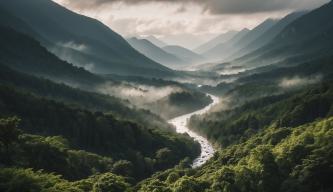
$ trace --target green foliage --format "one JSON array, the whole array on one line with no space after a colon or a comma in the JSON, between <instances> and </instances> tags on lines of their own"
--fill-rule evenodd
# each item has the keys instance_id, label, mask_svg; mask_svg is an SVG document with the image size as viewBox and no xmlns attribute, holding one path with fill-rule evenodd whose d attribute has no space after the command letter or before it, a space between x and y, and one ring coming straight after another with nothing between
<instances>
[{"instance_id":1,"label":"green foliage","mask_svg":"<svg viewBox=\"0 0 333 192\"><path fill-rule=\"evenodd\" d=\"M44 169L64 175L68 179L77 179L86 177L96 172L104 172L110 170L110 163L101 161L103 163L92 163L98 159L88 153L76 151L68 152L65 146L69 145L76 150L83 150L103 156L110 157L116 160L126 159L134 165L127 167L130 171L119 173L139 179L149 176L156 171L172 167L186 157L194 158L199 151L199 147L188 137L184 135L178 135L165 129L145 127L132 122L115 119L112 115L99 112L92 112L84 109L71 107L61 103L16 91L12 88L0 86L0 115L5 117L16 115L22 119L21 126L22 130L31 134L35 134L53 136L60 135L68 140L68 144L55 139L45 142L39 142L38 139L28 139L21 147L23 154L21 162L27 162L24 167L33 167L39 169ZM172 158L165 162L157 162L155 159L155 154L159 149L169 147ZM57 162L48 166L48 161ZM86 164L85 159L90 159ZM38 158L34 161L34 155Z\"/></svg>"},{"instance_id":2,"label":"green foliage","mask_svg":"<svg viewBox=\"0 0 333 192\"><path fill-rule=\"evenodd\" d=\"M14 30L10 28L5 27L1 25L0 28L1 33L0 40L0 61L10 67L22 72L26 72L26 73L44 77L50 79L60 82L73 84L74 85L79 85L83 87L87 87L87 85L94 85L103 82L103 79L98 76L91 73L82 68L79 68L61 60L54 55L50 53L47 49L41 46L39 42L30 37L23 34L19 33Z\"/></svg>"},{"instance_id":3,"label":"green foliage","mask_svg":"<svg viewBox=\"0 0 333 192\"><path fill-rule=\"evenodd\" d=\"M83 108L92 111L105 112L110 113L120 119L131 119L131 121L135 121L148 127L158 127L168 129L170 126L157 116L145 110L128 107L129 103L120 99L108 95L104 95L91 92L92 87L89 88L90 91L85 91L62 84L58 84L48 80L39 78L15 71L4 65L0 64L0 83L7 86L13 87L17 90L28 92L40 97L50 99L70 105L70 106Z\"/></svg>"},{"instance_id":4,"label":"green foliage","mask_svg":"<svg viewBox=\"0 0 333 192\"><path fill-rule=\"evenodd\" d=\"M128 191L129 186L130 186L124 179L124 178L117 176L111 173L107 173L99 177L99 178L96 183L94 183L93 187L92 192L123 192Z\"/></svg>"},{"instance_id":5,"label":"green foliage","mask_svg":"<svg viewBox=\"0 0 333 192\"><path fill-rule=\"evenodd\" d=\"M112 171L113 172L116 174L129 177L132 176L133 176L133 164L130 162L125 160L122 160L115 162L113 166Z\"/></svg>"},{"instance_id":6,"label":"green foliage","mask_svg":"<svg viewBox=\"0 0 333 192\"><path fill-rule=\"evenodd\" d=\"M295 94L288 94L275 96L271 96L255 100L235 108L214 113L205 116L192 118L190 124L193 128L208 136L210 140L216 141L222 146L226 146L243 141L249 138L254 134L263 129L270 126L287 127L293 127L316 120L318 118L323 118L331 115L330 111L333 105L333 88L330 83L326 83L314 88L310 88Z\"/></svg>"},{"instance_id":7,"label":"green foliage","mask_svg":"<svg viewBox=\"0 0 333 192\"><path fill-rule=\"evenodd\" d=\"M203 108L212 102L211 98L205 94L200 92L193 91L188 89L184 89L183 91L175 92L163 98L152 103L147 104L147 109L148 109L158 114L165 119L171 119L184 114L190 113L192 112Z\"/></svg>"},{"instance_id":8,"label":"green foliage","mask_svg":"<svg viewBox=\"0 0 333 192\"><path fill-rule=\"evenodd\" d=\"M81 192L83 191L74 186L69 182L60 178L61 177L53 174L47 174L40 171L35 172L30 169L2 168L4 169L0 169L0 191L13 192L23 192L21 191L30 192L44 191L47 192L61 192L65 191L72 192Z\"/></svg>"},{"instance_id":9,"label":"green foliage","mask_svg":"<svg viewBox=\"0 0 333 192\"><path fill-rule=\"evenodd\" d=\"M260 191L264 192L279 191L297 192L318 191L329 191L333 190L333 186L330 180L333 176L332 161L333 152L332 148L333 142L333 118L328 118L313 123L291 128L270 128L262 130L245 141L237 145L232 145L219 151L214 158L202 167L192 171L179 167L160 173L156 174L151 178L139 183L137 189L149 189L156 185L157 182L159 186L169 186L169 190L174 191L207 191L246 192L251 191L255 192ZM274 137L274 142L270 139Z\"/></svg>"}]
</instances>

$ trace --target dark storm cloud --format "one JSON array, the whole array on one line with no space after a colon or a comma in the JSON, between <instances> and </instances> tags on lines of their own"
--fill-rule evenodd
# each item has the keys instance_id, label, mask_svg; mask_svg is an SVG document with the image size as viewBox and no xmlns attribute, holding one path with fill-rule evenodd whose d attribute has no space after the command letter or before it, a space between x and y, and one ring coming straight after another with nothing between
<instances>
[{"instance_id":1,"label":"dark storm cloud","mask_svg":"<svg viewBox=\"0 0 333 192\"><path fill-rule=\"evenodd\" d=\"M77 8L84 9L103 6L103 5L116 2L121 2L132 5L151 2L164 2L182 4L183 6L187 3L194 3L202 6L204 10L209 12L213 14L231 14L254 13L258 13L263 12L284 10L288 9L292 10L303 9L308 9L316 7L322 5L330 0L266 0L65 0L68 4Z\"/></svg>"}]
</instances>

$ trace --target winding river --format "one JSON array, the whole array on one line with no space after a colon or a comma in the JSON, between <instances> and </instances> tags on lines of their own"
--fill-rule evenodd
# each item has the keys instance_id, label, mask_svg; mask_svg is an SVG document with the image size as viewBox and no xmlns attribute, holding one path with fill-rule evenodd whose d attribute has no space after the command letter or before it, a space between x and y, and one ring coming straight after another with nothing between
<instances>
[{"instance_id":1,"label":"winding river","mask_svg":"<svg viewBox=\"0 0 333 192\"><path fill-rule=\"evenodd\" d=\"M195 140L199 142L201 147L201 152L200 156L193 161L192 167L195 168L199 167L202 165L212 157L214 156L215 150L211 143L204 137L193 131L189 129L187 123L191 116L203 114L207 112L215 105L219 102L219 98L215 96L211 95L208 95L212 98L213 102L209 105L204 108L194 112L177 117L168 121L171 124L176 128L177 133L186 133Z\"/></svg>"}]
</instances>

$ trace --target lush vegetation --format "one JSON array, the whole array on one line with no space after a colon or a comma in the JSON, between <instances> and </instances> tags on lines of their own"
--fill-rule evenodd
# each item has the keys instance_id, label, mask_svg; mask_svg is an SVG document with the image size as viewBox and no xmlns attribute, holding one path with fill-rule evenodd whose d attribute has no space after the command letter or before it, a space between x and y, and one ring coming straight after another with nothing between
<instances>
[{"instance_id":1,"label":"lush vegetation","mask_svg":"<svg viewBox=\"0 0 333 192\"><path fill-rule=\"evenodd\" d=\"M331 83L326 83L313 88L298 92L299 93L290 93L281 95L262 98L252 101L238 107L224 110L201 117L193 117L191 120L191 126L195 129L206 135L209 139L216 142L222 146L226 146L245 140L262 129L273 124L284 127L289 126L296 126L313 121L318 118L328 117L333 113L333 88Z\"/></svg>"},{"instance_id":2,"label":"lush vegetation","mask_svg":"<svg viewBox=\"0 0 333 192\"><path fill-rule=\"evenodd\" d=\"M97 83L103 82L103 79L96 75L89 72L82 68L76 67L68 63L61 60L57 57L49 52L46 48L42 47L39 42L28 36L20 33L10 28L0 26L0 30L2 35L0 37L0 61L5 64L19 71L51 79L55 81L60 82L67 83L72 85L84 87L88 87Z\"/></svg>"},{"instance_id":3,"label":"lush vegetation","mask_svg":"<svg viewBox=\"0 0 333 192\"><path fill-rule=\"evenodd\" d=\"M333 123L331 102L332 86L328 83L314 88L307 89L296 94L274 96L256 100L230 111L230 115L223 116L224 112L208 115L206 120L214 117L215 121L225 122L228 118L233 119L237 116L242 120L232 120L238 125L242 125L242 129L238 129L230 132L221 127L215 132L235 140L225 140L224 148L218 151L210 161L198 169L189 168L190 161L184 160L177 166L171 169L157 173L137 184L131 178L130 162L121 160L119 161L88 152L71 149L70 140L55 136L41 136L24 134L16 129L18 122L16 118L9 118L1 120L0 133L1 152L8 154L6 159L2 159L2 165L13 165L0 171L1 185L2 189L34 191L34 190L57 191L138 191L146 192L151 191L173 192L192 191L197 192L208 191L286 191L290 192L309 191L332 191L333 187L330 180L333 176L332 164L333 154ZM153 162L166 163L170 153L169 149L164 148L157 151ZM245 121L251 115L256 115L258 124ZM4 127L16 127L10 134L3 134ZM2 135L12 135L11 140L4 140ZM50 158L55 162L47 165L44 160ZM241 137L232 135L238 130Z\"/></svg>"},{"instance_id":4,"label":"lush vegetation","mask_svg":"<svg viewBox=\"0 0 333 192\"><path fill-rule=\"evenodd\" d=\"M11 88L1 86L0 93L1 108L0 113L2 117L8 117L16 115L22 119L21 124L23 130L28 133L50 136L62 135L67 139L74 148L81 149L97 153L101 155L110 156L116 159L126 159L130 161L134 164L133 176L139 178L147 176L157 170L172 166L182 159L188 156L193 158L198 152L198 146L194 145L190 138L173 133L169 131L157 128L147 128L132 122L117 120L111 115L98 112L92 112L78 108L72 108L57 102L41 98L25 93L17 92ZM153 164L159 152L159 150L168 149L168 158L167 162Z\"/></svg>"},{"instance_id":5,"label":"lush vegetation","mask_svg":"<svg viewBox=\"0 0 333 192\"><path fill-rule=\"evenodd\" d=\"M196 170L186 169L180 166L161 173L156 174L151 178L144 181L137 186L137 191L152 191L152 189L165 192L180 191L191 191L196 192L207 191L228 191L232 192L249 191L268 191L272 192L277 191L299 192L306 191L333 191L333 186L331 180L333 173L332 166L333 148L333 119L330 118L297 127L271 127L259 132L246 141L240 143L226 148L218 152L212 160L202 167Z\"/></svg>"},{"instance_id":6,"label":"lush vegetation","mask_svg":"<svg viewBox=\"0 0 333 192\"><path fill-rule=\"evenodd\" d=\"M163 118L167 119L171 119L175 117L195 111L205 107L206 106L212 102L211 98L203 93L199 92L192 91L188 90L190 91L184 91L171 93L171 94L155 102L151 103L148 104L147 108L156 113L156 114L160 114Z\"/></svg>"},{"instance_id":7,"label":"lush vegetation","mask_svg":"<svg viewBox=\"0 0 333 192\"><path fill-rule=\"evenodd\" d=\"M126 101L108 95L104 95L73 88L63 84L58 84L46 79L37 78L33 76L18 72L4 65L0 65L0 84L12 87L19 90L32 93L37 96L62 102L73 107L83 108L95 112L97 111L110 113L117 118L134 121L149 127L156 127L168 129L169 125L159 117L146 110L138 109L128 106L131 104Z\"/></svg>"},{"instance_id":8,"label":"lush vegetation","mask_svg":"<svg viewBox=\"0 0 333 192\"><path fill-rule=\"evenodd\" d=\"M32 29L18 18L10 14L15 13L21 17L23 12L12 9L1 12L0 41L0 191L13 192L62 192L207 192L329 192L333 191L333 98L332 37L328 35L332 32L331 16L333 4L329 3L292 23L267 46L236 61L258 65L271 63L273 58L278 58L279 62L234 75L216 76L216 72L174 72L153 63L130 48L122 47L125 52L104 52L109 49L95 40L75 35L98 32L83 23L74 29L71 21L64 21L65 27L60 29L58 25L40 25L38 21L49 23L49 19L74 18L69 15L46 14L42 17L33 11L37 4L13 2L26 7ZM186 135L177 135L163 119L146 110L137 109L127 100L122 100L112 96L95 93L98 87L105 84L110 87L123 85L145 92L154 96L155 87L177 87L152 102L142 102L151 110L167 119L196 110L210 103L211 99L193 88L223 95L223 103L212 112L204 115L191 117L190 127L205 136L218 147L217 153L201 167L194 169L190 167L192 161L199 153L199 145ZM112 71L124 74L137 74L152 76L181 74L210 80L235 79L232 83L222 83L215 87L209 86L184 85L171 81L138 77L125 77L114 75L97 75L63 61L43 47L34 39L15 30L27 33L52 47L67 35L97 48L91 53L100 57L99 70L108 69L112 59L119 58ZM73 54L79 52L56 44L57 49L63 48ZM34 29L44 31L45 39L34 33ZM150 92L135 85L143 85L154 88ZM90 58L88 54L80 53L77 58ZM211 68L217 70L224 68L224 63ZM110 48L116 50L117 44L110 44ZM12 1L6 1L3 5L11 5ZM114 42L123 42L121 38ZM140 58L135 61L128 58Z\"/></svg>"}]
</instances>

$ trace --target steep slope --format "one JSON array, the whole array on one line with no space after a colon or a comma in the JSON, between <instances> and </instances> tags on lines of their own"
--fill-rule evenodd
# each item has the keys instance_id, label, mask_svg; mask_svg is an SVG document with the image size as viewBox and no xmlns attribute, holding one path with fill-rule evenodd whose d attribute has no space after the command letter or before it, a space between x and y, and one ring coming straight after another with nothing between
<instances>
[{"instance_id":1,"label":"steep slope","mask_svg":"<svg viewBox=\"0 0 333 192\"><path fill-rule=\"evenodd\" d=\"M99 112L94 112L76 107L71 107L60 102L38 97L25 92L17 91L13 88L0 85L0 103L1 101L0 116L3 117L17 116L22 119L20 128L27 133L48 136L61 136L67 139L73 148L92 152L107 157L111 157L118 160L125 159L132 162L128 168L132 172L128 175L138 179L143 178L158 170L171 167L187 156L194 158L197 153L197 147L189 137L182 135L178 135L172 132L157 128L149 128L128 120L121 120L117 119L112 115ZM165 161L164 164L150 164L149 167L143 163L145 158L154 159L158 151L163 148L167 148L173 157L171 161ZM78 161L84 161L84 159L78 159ZM57 153L50 153L56 156ZM61 168L57 167L55 171ZM33 153L33 151L28 152Z\"/></svg>"},{"instance_id":2,"label":"steep slope","mask_svg":"<svg viewBox=\"0 0 333 192\"><path fill-rule=\"evenodd\" d=\"M205 59L204 57L190 50L180 46L165 46L167 47L163 47L163 50L176 56L179 58L180 58L189 64L196 64L204 61Z\"/></svg>"},{"instance_id":3,"label":"steep slope","mask_svg":"<svg viewBox=\"0 0 333 192\"><path fill-rule=\"evenodd\" d=\"M44 44L50 49L55 47L65 49L71 49L81 54L73 55L73 61L77 61L73 64L80 65L79 60L87 60L86 63L94 64L92 71L100 73L111 73L126 74L163 76L172 75L172 71L166 67L162 66L142 55L134 49L119 35L98 21L72 12L57 4L50 0L14 0L12 1L0 1L0 7L23 21L39 34L37 38L41 37L53 44ZM55 52L61 57L61 53Z\"/></svg>"},{"instance_id":4,"label":"steep slope","mask_svg":"<svg viewBox=\"0 0 333 192\"><path fill-rule=\"evenodd\" d=\"M332 116L333 102L333 91L332 82L328 81L299 91L286 94L266 97L244 104L236 108L232 106L228 109L218 109L207 114L191 118L190 125L210 138L212 142L219 144L221 148L210 161L196 169L190 169L185 166L181 166L156 174L152 177L138 184L135 191L147 191L157 188L161 191L221 191L232 192L237 191L244 192L251 191L274 192L286 192L332 191L333 186L329 178L333 176L332 162L333 152L333 120Z\"/></svg>"},{"instance_id":5,"label":"steep slope","mask_svg":"<svg viewBox=\"0 0 333 192\"><path fill-rule=\"evenodd\" d=\"M235 57L243 56L264 46L274 39L284 28L294 21L307 13L306 11L301 11L303 12L295 12L290 14L283 18L271 28L264 33L255 40L240 50L235 53L234 56Z\"/></svg>"},{"instance_id":6,"label":"steep slope","mask_svg":"<svg viewBox=\"0 0 333 192\"><path fill-rule=\"evenodd\" d=\"M253 29L247 34L238 41L237 44L232 52L234 52L226 59L231 60L234 58L237 58L238 56L236 53L243 48L247 46L252 42L259 38L260 37L266 32L271 29L274 25L278 23L278 20L268 19L266 20Z\"/></svg>"},{"instance_id":7,"label":"steep slope","mask_svg":"<svg viewBox=\"0 0 333 192\"><path fill-rule=\"evenodd\" d=\"M227 60L229 61L236 57L235 53L251 43L251 42L255 40L277 23L277 20L269 19L268 19L244 35L236 41L234 40L230 41L233 43L228 42L225 44L221 44L210 50L203 55L214 60ZM240 33L243 34L244 32Z\"/></svg>"},{"instance_id":8,"label":"steep slope","mask_svg":"<svg viewBox=\"0 0 333 192\"><path fill-rule=\"evenodd\" d=\"M0 84L2 85L9 86L21 91L27 91L37 96L54 100L72 106L79 106L82 108L92 111L96 111L109 113L120 119L130 119L148 127L157 127L165 129L170 129L170 126L163 120L159 117L146 110L133 108L127 101L108 95L106 95L85 91L67 86L62 84L58 84L48 80L39 78L33 76L18 72L0 63ZM91 87L89 91L94 90Z\"/></svg>"},{"instance_id":9,"label":"steep slope","mask_svg":"<svg viewBox=\"0 0 333 192\"><path fill-rule=\"evenodd\" d=\"M203 53L203 57L204 55L207 59L208 58L213 61L218 60L220 60L220 58L226 58L232 51L235 46L237 46L237 44L240 40L241 39L249 33L251 31L248 29L243 29L243 30L239 32L230 40L224 43L222 43Z\"/></svg>"},{"instance_id":10,"label":"steep slope","mask_svg":"<svg viewBox=\"0 0 333 192\"><path fill-rule=\"evenodd\" d=\"M185 63L184 61L175 55L171 53L169 53L155 45L148 40L144 39L131 38L127 40L131 46L137 50L141 53L149 58L166 66L174 68Z\"/></svg>"},{"instance_id":11,"label":"steep slope","mask_svg":"<svg viewBox=\"0 0 333 192\"><path fill-rule=\"evenodd\" d=\"M239 31L231 31L224 33L212 39L198 47L199 48L194 49L194 51L201 54L213 48L219 44L224 43L232 39L238 32Z\"/></svg>"},{"instance_id":12,"label":"steep slope","mask_svg":"<svg viewBox=\"0 0 333 192\"><path fill-rule=\"evenodd\" d=\"M330 35L333 31L333 22L331 18L333 17L333 2L331 2L301 17L290 24L275 38L267 45L251 53L236 61L240 63L252 66L265 65L281 61L285 59L298 58L297 61L302 61L331 54L333 49L333 37ZM290 62L284 62L287 64ZM295 63L294 61L289 63Z\"/></svg>"},{"instance_id":13,"label":"steep slope","mask_svg":"<svg viewBox=\"0 0 333 192\"><path fill-rule=\"evenodd\" d=\"M27 36L5 27L0 26L0 30L1 34L0 39L0 61L10 67L22 72L28 73L33 75L40 76L60 82L70 84L74 86L87 87L95 85L105 81L100 77L87 71L82 68L75 67L70 64L59 59L54 55L49 52L36 41L33 39Z\"/></svg>"}]
</instances>

